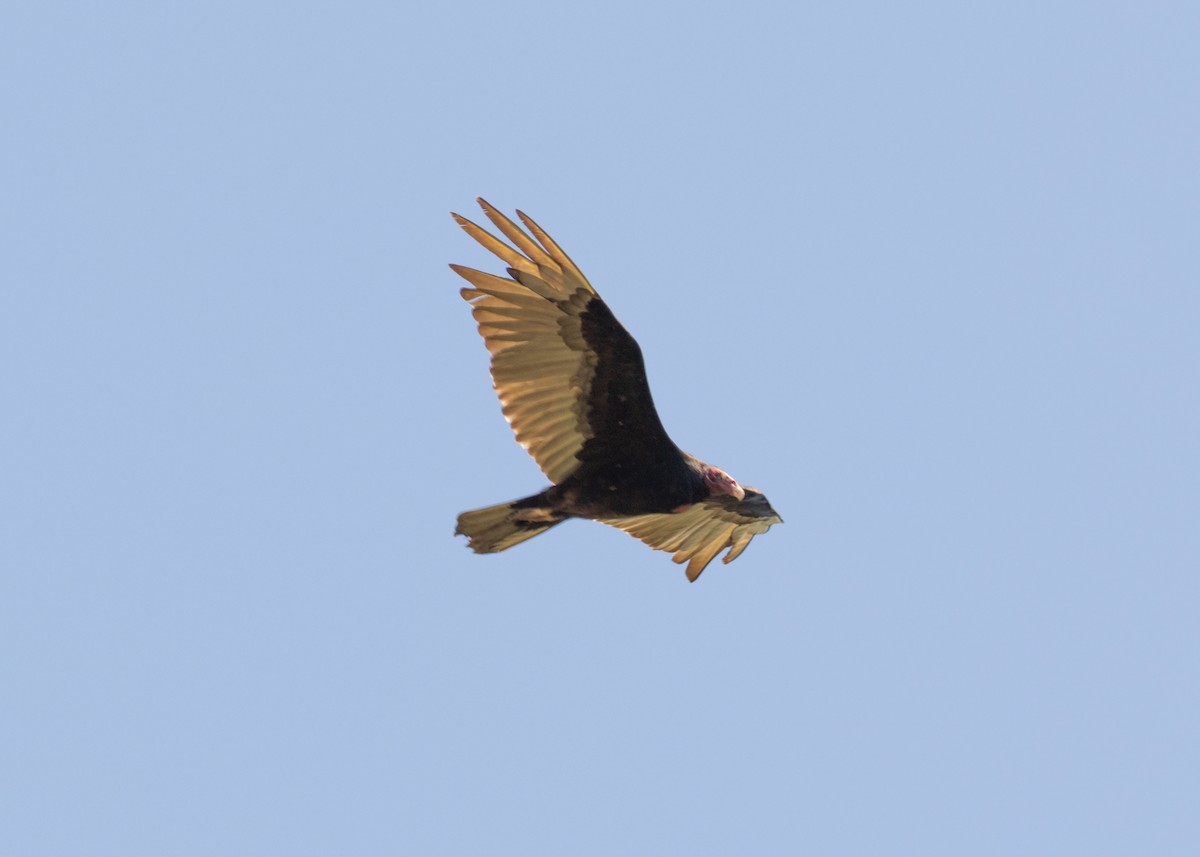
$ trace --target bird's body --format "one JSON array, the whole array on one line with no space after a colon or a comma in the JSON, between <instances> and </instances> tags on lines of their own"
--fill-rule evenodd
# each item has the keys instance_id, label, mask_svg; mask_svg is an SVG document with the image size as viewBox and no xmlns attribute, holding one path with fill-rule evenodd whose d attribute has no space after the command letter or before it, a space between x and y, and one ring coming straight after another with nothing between
<instances>
[{"instance_id":1,"label":"bird's body","mask_svg":"<svg viewBox=\"0 0 1200 857\"><path fill-rule=\"evenodd\" d=\"M781 520L760 492L742 486L722 471L680 450L665 432L653 403L639 346L567 256L531 219L517 212L537 241L480 199L484 211L516 249L455 214L465 231L507 263L510 280L457 265L450 266L473 286L461 291L470 304L492 358L492 374L504 411L517 436L553 484L537 495L459 515L457 533L468 535L471 549L484 554L504 550L572 517L588 518L621 528L655 548L673 551L677 562L689 561L688 578L694 580L721 548L730 547L725 563L738 556L753 537Z\"/></svg>"}]
</instances>

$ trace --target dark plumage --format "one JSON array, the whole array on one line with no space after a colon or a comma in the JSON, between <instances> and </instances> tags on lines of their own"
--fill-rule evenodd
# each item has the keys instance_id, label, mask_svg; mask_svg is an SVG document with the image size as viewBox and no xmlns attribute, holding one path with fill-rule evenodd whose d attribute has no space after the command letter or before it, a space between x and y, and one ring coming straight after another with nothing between
<instances>
[{"instance_id":1,"label":"dark plumage","mask_svg":"<svg viewBox=\"0 0 1200 857\"><path fill-rule=\"evenodd\" d=\"M532 237L480 199L480 206L513 247L456 214L455 219L469 234L506 263L509 279L451 264L472 286L463 290L492 358L492 376L505 413L518 438L553 484L536 496L460 514L456 533L468 535L470 547L481 554L502 551L572 517L590 518L623 529L656 549L672 551L676 562L688 562L687 576L693 581L718 552L729 546L726 563L737 557L755 536L781 520L761 493L741 486L727 474L681 451L669 438L654 407L639 346L567 256L529 217L517 212Z\"/></svg>"}]
</instances>

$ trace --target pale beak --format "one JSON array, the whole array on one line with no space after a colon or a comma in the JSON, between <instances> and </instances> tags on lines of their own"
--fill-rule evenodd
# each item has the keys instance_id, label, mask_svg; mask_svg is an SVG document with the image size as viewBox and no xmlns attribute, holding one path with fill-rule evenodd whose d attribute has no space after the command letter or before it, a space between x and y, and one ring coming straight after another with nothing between
<instances>
[{"instance_id":1,"label":"pale beak","mask_svg":"<svg viewBox=\"0 0 1200 857\"><path fill-rule=\"evenodd\" d=\"M739 502L744 500L745 496L745 490L735 481L731 480L732 484L729 493L736 498Z\"/></svg>"}]
</instances>

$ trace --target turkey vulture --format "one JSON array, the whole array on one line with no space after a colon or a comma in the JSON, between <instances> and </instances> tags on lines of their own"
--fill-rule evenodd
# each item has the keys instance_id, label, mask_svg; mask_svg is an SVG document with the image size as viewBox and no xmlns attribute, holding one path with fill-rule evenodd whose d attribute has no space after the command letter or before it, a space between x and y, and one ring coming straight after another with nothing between
<instances>
[{"instance_id":1,"label":"turkey vulture","mask_svg":"<svg viewBox=\"0 0 1200 857\"><path fill-rule=\"evenodd\" d=\"M653 548L672 552L675 563L688 562L687 575L693 582L716 555L727 546L726 564L741 554L753 538L782 521L761 492L740 485L725 472L681 451L667 435L653 405L640 348L571 260L531 218L516 212L533 237L479 198L484 213L515 248L455 213L453 218L474 239L506 263L509 279L454 264L449 266L471 284L460 292L469 303L490 355L494 385L519 443L531 454L552 485L534 496L460 514L456 530L476 553L497 553L535 536L571 517L588 518L622 529Z\"/></svg>"}]
</instances>

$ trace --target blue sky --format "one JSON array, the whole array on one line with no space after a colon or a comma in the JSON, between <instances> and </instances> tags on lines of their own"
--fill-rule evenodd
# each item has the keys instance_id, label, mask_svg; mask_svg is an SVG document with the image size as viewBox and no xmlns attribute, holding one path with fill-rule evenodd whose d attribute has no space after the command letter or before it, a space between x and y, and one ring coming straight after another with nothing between
<instances>
[{"instance_id":1,"label":"blue sky","mask_svg":"<svg viewBox=\"0 0 1200 857\"><path fill-rule=\"evenodd\" d=\"M10 4L0 16L0 75L6 131L0 139L0 389L3 393L0 514L0 850L7 854L1194 854L1200 842L1200 678L1197 671L1200 549L1200 160L1200 19L1193 4L742 4L464 4ZM662 420L681 446L765 491L787 522L690 586L668 557L602 525L574 521L500 556L474 556L451 534L457 512L538 491L542 474L513 440L489 385L486 354L446 263L496 266L447 216L473 213L475 196L529 212L563 245L642 345Z\"/></svg>"}]
</instances>

